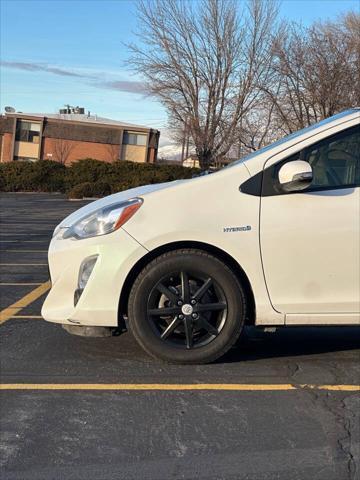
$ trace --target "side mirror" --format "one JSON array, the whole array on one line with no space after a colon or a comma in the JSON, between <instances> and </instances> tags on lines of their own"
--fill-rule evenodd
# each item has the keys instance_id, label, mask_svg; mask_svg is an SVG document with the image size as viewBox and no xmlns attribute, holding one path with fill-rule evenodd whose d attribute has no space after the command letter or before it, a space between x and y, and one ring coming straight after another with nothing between
<instances>
[{"instance_id":1,"label":"side mirror","mask_svg":"<svg viewBox=\"0 0 360 480\"><path fill-rule=\"evenodd\" d=\"M311 183L313 179L313 174L311 165L307 162L302 160L295 160L284 164L280 169L278 173L278 179L281 189L288 192L293 191L300 191L306 189Z\"/></svg>"}]
</instances>

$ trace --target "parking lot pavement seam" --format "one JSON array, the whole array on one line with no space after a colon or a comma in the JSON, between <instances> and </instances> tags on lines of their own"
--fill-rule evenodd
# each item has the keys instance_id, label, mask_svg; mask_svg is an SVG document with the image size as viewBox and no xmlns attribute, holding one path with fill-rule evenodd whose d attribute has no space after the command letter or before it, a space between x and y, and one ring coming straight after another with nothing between
<instances>
[{"instance_id":1,"label":"parking lot pavement seam","mask_svg":"<svg viewBox=\"0 0 360 480\"><path fill-rule=\"evenodd\" d=\"M53 223L47 223L49 224L41 223L32 222L30 223L1 223L0 226L19 226L21 227L29 225L32 226L42 226L46 227L47 226L52 226L57 224Z\"/></svg>"},{"instance_id":2,"label":"parking lot pavement seam","mask_svg":"<svg viewBox=\"0 0 360 480\"><path fill-rule=\"evenodd\" d=\"M20 240L22 239L16 240L4 240L0 239L0 244L3 243L46 243L48 242L47 238L46 240Z\"/></svg>"},{"instance_id":3,"label":"parking lot pavement seam","mask_svg":"<svg viewBox=\"0 0 360 480\"><path fill-rule=\"evenodd\" d=\"M8 307L4 309L0 312L0 324L4 323L19 312L24 308L29 305L36 300L46 292L50 289L51 285L50 280L41 284L36 288L24 296Z\"/></svg>"},{"instance_id":4,"label":"parking lot pavement seam","mask_svg":"<svg viewBox=\"0 0 360 480\"><path fill-rule=\"evenodd\" d=\"M10 233L0 232L0 237L7 236L46 236L50 238L51 236L48 231L45 231L45 233L18 233L12 232Z\"/></svg>"},{"instance_id":5,"label":"parking lot pavement seam","mask_svg":"<svg viewBox=\"0 0 360 480\"><path fill-rule=\"evenodd\" d=\"M14 263L0 263L0 267L3 266L48 266L48 264L46 263L37 263L33 264L27 263L28 264Z\"/></svg>"},{"instance_id":6,"label":"parking lot pavement seam","mask_svg":"<svg viewBox=\"0 0 360 480\"><path fill-rule=\"evenodd\" d=\"M41 252L43 253L49 251L47 250L34 250L16 249L5 249L2 251L6 252L19 253L17 252L24 253L37 253Z\"/></svg>"}]
</instances>

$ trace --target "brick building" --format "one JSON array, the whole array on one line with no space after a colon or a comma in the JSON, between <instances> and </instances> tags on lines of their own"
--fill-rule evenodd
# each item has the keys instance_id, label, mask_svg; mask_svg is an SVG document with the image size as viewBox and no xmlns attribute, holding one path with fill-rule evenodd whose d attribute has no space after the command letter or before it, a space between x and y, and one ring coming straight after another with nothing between
<instances>
[{"instance_id":1,"label":"brick building","mask_svg":"<svg viewBox=\"0 0 360 480\"><path fill-rule=\"evenodd\" d=\"M107 162L112 162L118 160L126 160L143 163L155 163L157 156L158 143L160 131L145 127L121 122L84 113L84 109L77 108L70 110L60 110L60 114L42 114L6 113L0 116L0 162L7 162L17 160L35 161L40 160L54 160L66 164L85 158L92 158Z\"/></svg>"}]
</instances>

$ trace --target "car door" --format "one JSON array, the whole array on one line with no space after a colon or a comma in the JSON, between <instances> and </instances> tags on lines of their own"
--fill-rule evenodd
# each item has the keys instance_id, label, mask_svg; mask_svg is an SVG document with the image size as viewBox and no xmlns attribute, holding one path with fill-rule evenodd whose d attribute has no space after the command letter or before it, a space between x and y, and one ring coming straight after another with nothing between
<instances>
[{"instance_id":1,"label":"car door","mask_svg":"<svg viewBox=\"0 0 360 480\"><path fill-rule=\"evenodd\" d=\"M303 324L348 324L359 323L360 299L360 260L359 256L360 240L359 232L360 214L360 126L355 126L318 142L288 158L279 160L273 159L266 163L263 175L260 221L260 240L264 273L270 299L275 310L286 314L286 323ZM308 161L312 166L313 180L310 186L302 191L289 193L280 189L277 179L277 173L283 164L296 159Z\"/></svg>"}]
</instances>

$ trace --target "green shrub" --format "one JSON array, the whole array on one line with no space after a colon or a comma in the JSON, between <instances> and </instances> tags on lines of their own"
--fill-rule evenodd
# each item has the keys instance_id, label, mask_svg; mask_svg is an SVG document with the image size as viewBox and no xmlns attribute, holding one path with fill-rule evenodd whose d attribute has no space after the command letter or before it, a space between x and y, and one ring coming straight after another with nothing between
<instances>
[{"instance_id":1,"label":"green shrub","mask_svg":"<svg viewBox=\"0 0 360 480\"><path fill-rule=\"evenodd\" d=\"M93 183L87 182L81 183L73 187L68 193L68 197L72 199L79 199L86 197L101 197L109 195L112 193L111 186L106 182L98 181Z\"/></svg>"},{"instance_id":2,"label":"green shrub","mask_svg":"<svg viewBox=\"0 0 360 480\"><path fill-rule=\"evenodd\" d=\"M6 191L36 191L49 192L64 191L64 179L66 167L57 162L47 160L35 162L17 161L0 164L0 175L1 179L0 184L1 190Z\"/></svg>"},{"instance_id":3,"label":"green shrub","mask_svg":"<svg viewBox=\"0 0 360 480\"><path fill-rule=\"evenodd\" d=\"M109 172L106 180L112 185L129 185L129 188L142 185L166 182L178 179L192 178L193 175L199 171L196 169L192 169L176 165L139 164L131 162L119 161L109 165Z\"/></svg>"},{"instance_id":4,"label":"green shrub","mask_svg":"<svg viewBox=\"0 0 360 480\"><path fill-rule=\"evenodd\" d=\"M160 183L180 179L190 178L200 170L174 165L143 164L125 161L117 161L112 164L92 159L85 159L75 162L67 167L57 162L46 160L42 160L35 163L19 161L0 164L0 189L4 191L37 191L52 192L57 191L74 193L75 188L75 195L88 196L104 196L108 194L148 184ZM89 189L83 195L81 189Z\"/></svg>"},{"instance_id":5,"label":"green shrub","mask_svg":"<svg viewBox=\"0 0 360 480\"><path fill-rule=\"evenodd\" d=\"M95 182L101 180L103 180L107 173L109 168L109 164L98 160L90 159L83 159L78 161L71 164L71 166L67 167L65 177L65 183L67 190L78 184L88 182Z\"/></svg>"},{"instance_id":6,"label":"green shrub","mask_svg":"<svg viewBox=\"0 0 360 480\"><path fill-rule=\"evenodd\" d=\"M7 191L22 191L31 190L30 185L32 188L33 166L31 163L19 161L14 162L4 163L0 164L0 169L2 181L2 190Z\"/></svg>"},{"instance_id":7,"label":"green shrub","mask_svg":"<svg viewBox=\"0 0 360 480\"><path fill-rule=\"evenodd\" d=\"M72 188L68 193L68 198L73 199L81 199L85 197L92 197L92 183L88 182L84 182L77 185Z\"/></svg>"},{"instance_id":8,"label":"green shrub","mask_svg":"<svg viewBox=\"0 0 360 480\"><path fill-rule=\"evenodd\" d=\"M125 181L120 183L114 184L113 183L111 189L113 194L114 193L115 193L131 189L137 187L141 186L144 184L139 184L134 181L134 182L129 181Z\"/></svg>"},{"instance_id":9,"label":"green shrub","mask_svg":"<svg viewBox=\"0 0 360 480\"><path fill-rule=\"evenodd\" d=\"M45 160L43 161L39 161L34 163L34 171L35 173L34 182L38 187L39 191L56 192L58 191L63 192L65 191L65 185L64 181L65 177L66 167L58 162Z\"/></svg>"},{"instance_id":10,"label":"green shrub","mask_svg":"<svg viewBox=\"0 0 360 480\"><path fill-rule=\"evenodd\" d=\"M106 182L102 181L98 181L93 183L93 189L92 187L93 192L93 196L100 197L106 196L111 194L112 190L110 184Z\"/></svg>"}]
</instances>

